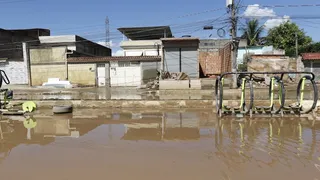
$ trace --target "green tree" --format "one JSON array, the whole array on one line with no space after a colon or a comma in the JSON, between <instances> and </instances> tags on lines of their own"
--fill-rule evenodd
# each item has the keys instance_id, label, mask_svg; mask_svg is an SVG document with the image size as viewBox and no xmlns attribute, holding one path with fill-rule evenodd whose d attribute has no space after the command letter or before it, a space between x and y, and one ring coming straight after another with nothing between
<instances>
[{"instance_id":1,"label":"green tree","mask_svg":"<svg viewBox=\"0 0 320 180\"><path fill-rule=\"evenodd\" d=\"M290 22L286 22L275 28L270 29L266 38L266 44L268 45L272 45L276 48L283 49L286 51L286 55L291 56L295 56L295 44L296 42L295 33L297 33L298 39L298 44L300 48L304 48L308 46L312 41L311 37L307 36L303 30L299 28L297 24Z\"/></svg>"},{"instance_id":2,"label":"green tree","mask_svg":"<svg viewBox=\"0 0 320 180\"><path fill-rule=\"evenodd\" d=\"M254 46L259 45L261 35L264 29L264 26L260 26L259 23L260 22L256 19L252 19L254 20L251 20L246 23L246 27L242 29L243 33L242 38L248 39L247 40L247 45L250 46Z\"/></svg>"},{"instance_id":3,"label":"green tree","mask_svg":"<svg viewBox=\"0 0 320 180\"><path fill-rule=\"evenodd\" d=\"M314 53L318 52L319 54L320 50L320 42L315 42L317 43L313 43L305 47L300 47L299 50L300 53Z\"/></svg>"}]
</instances>

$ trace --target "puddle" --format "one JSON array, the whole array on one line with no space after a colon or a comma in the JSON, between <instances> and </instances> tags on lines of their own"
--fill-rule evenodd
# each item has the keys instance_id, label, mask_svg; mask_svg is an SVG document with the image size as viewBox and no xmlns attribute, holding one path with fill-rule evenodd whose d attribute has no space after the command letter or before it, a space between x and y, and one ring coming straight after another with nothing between
<instances>
[{"instance_id":1,"label":"puddle","mask_svg":"<svg viewBox=\"0 0 320 180\"><path fill-rule=\"evenodd\" d=\"M76 110L72 115L50 116L50 110L43 110L34 115L31 121L26 122L24 118L3 118L0 124L0 169L1 179L16 179L51 180L64 179L68 180L107 179L193 179L276 179L320 179L319 163L320 155L320 122L311 122L304 118L287 117L283 118L267 118L263 117L250 119L246 118L226 117L220 120L212 111L189 110L181 112L170 111L164 112L158 112L154 110L146 110L142 111L96 110Z\"/></svg>"}]
</instances>

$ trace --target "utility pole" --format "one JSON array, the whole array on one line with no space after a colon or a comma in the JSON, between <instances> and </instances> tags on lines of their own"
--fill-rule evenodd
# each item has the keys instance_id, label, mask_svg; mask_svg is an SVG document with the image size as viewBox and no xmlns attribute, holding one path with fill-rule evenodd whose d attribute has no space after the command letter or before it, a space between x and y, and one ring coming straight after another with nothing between
<instances>
[{"instance_id":1,"label":"utility pole","mask_svg":"<svg viewBox=\"0 0 320 180\"><path fill-rule=\"evenodd\" d=\"M107 16L105 21L106 31L106 43L105 41L106 44L105 45L109 48L111 48L110 35L110 22L108 16Z\"/></svg>"},{"instance_id":2,"label":"utility pole","mask_svg":"<svg viewBox=\"0 0 320 180\"><path fill-rule=\"evenodd\" d=\"M238 49L237 30L237 16L236 18L237 12L237 6L236 8L235 0L227 0L227 5L231 14L231 31L232 49L231 60L232 72L237 72L237 53ZM231 88L236 88L237 86L237 75L233 75L232 80Z\"/></svg>"}]
</instances>

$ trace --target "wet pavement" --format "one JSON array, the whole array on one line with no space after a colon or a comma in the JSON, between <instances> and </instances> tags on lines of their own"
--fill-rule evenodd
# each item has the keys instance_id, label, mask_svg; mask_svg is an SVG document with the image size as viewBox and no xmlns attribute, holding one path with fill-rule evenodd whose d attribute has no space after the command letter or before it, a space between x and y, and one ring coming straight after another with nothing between
<instances>
[{"instance_id":1,"label":"wet pavement","mask_svg":"<svg viewBox=\"0 0 320 180\"><path fill-rule=\"evenodd\" d=\"M238 179L242 180L255 179L288 179L295 180L308 179L312 180L320 179L320 121L310 121L306 118L289 117L283 118L262 117L249 119L241 119L233 117L226 117L220 120L212 111L194 110L177 111L170 110L163 112L153 109L141 111L135 110L124 111L113 109L105 110L93 109L91 110L75 110L73 115L52 116L50 110L43 110L36 112L32 119L26 120L22 117L3 117L0 124L0 173L1 179L64 180L111 179L193 179Z\"/></svg>"}]
</instances>

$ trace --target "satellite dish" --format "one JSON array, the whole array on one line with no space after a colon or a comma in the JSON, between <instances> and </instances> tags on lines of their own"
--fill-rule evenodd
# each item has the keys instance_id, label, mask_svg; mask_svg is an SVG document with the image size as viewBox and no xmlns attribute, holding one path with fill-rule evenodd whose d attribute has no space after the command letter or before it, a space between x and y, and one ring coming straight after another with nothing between
<instances>
[{"instance_id":1,"label":"satellite dish","mask_svg":"<svg viewBox=\"0 0 320 180\"><path fill-rule=\"evenodd\" d=\"M222 28L221 28L217 30L217 33L220 38L225 37L226 33L224 29Z\"/></svg>"}]
</instances>

